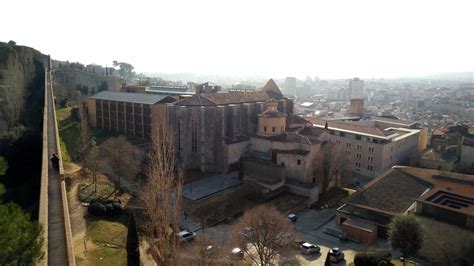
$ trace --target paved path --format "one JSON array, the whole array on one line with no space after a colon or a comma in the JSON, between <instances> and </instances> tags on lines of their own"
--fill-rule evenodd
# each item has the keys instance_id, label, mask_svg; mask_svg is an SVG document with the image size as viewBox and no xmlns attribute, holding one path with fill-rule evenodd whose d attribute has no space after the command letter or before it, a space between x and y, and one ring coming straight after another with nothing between
<instances>
[{"instance_id":1,"label":"paved path","mask_svg":"<svg viewBox=\"0 0 474 266\"><path fill-rule=\"evenodd\" d=\"M60 177L58 173L51 167L51 163L49 163L48 197L48 265L68 265L66 240L64 218L61 194ZM48 104L47 108L48 114L48 152L49 156L56 152L56 141L55 126L53 114L53 110L54 106L52 101L51 92L51 86L48 79L48 86L47 90L48 96Z\"/></svg>"}]
</instances>

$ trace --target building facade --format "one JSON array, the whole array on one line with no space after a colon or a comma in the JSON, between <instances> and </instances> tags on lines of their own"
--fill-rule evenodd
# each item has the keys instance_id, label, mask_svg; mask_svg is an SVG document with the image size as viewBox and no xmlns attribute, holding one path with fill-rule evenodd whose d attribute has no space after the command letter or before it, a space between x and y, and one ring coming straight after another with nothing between
<instances>
[{"instance_id":1,"label":"building facade","mask_svg":"<svg viewBox=\"0 0 474 266\"><path fill-rule=\"evenodd\" d=\"M360 78L356 78L349 80L348 93L349 100L352 99L363 99L364 97L364 81L359 79Z\"/></svg>"},{"instance_id":2,"label":"building facade","mask_svg":"<svg viewBox=\"0 0 474 266\"><path fill-rule=\"evenodd\" d=\"M210 93L201 93L185 99L167 105L166 119L169 126L175 130L179 159L187 168L198 169L204 172L212 171L219 172L226 172L233 167L238 167L239 161L248 144L249 136L258 131L258 115L266 109L265 101L274 100L277 104L277 110L288 115L292 113L293 103L282 95L278 87L272 79L260 91L250 92Z\"/></svg>"},{"instance_id":3,"label":"building facade","mask_svg":"<svg viewBox=\"0 0 474 266\"><path fill-rule=\"evenodd\" d=\"M388 171L392 166L400 164L407 163L411 155L424 148L418 146L423 137L419 129L408 128L404 127L396 120L393 123L393 127L385 127L391 123L387 118L381 123L375 120L367 121L350 121L346 122L334 121L314 120L314 126L321 128L327 127L331 132L328 137L328 141L342 144L352 163L352 168L355 173L370 177L374 177Z\"/></svg>"},{"instance_id":4,"label":"building facade","mask_svg":"<svg viewBox=\"0 0 474 266\"><path fill-rule=\"evenodd\" d=\"M97 128L105 129L109 131L142 138L149 138L153 126L161 120L164 116L164 112L165 104L175 101L173 97L138 93L116 92L104 91L88 98L88 116L90 125Z\"/></svg>"}]
</instances>

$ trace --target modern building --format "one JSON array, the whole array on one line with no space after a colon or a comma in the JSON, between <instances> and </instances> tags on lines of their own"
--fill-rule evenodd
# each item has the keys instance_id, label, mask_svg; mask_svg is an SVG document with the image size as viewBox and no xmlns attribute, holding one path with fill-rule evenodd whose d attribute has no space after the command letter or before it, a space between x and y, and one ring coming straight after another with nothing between
<instances>
[{"instance_id":1,"label":"modern building","mask_svg":"<svg viewBox=\"0 0 474 266\"><path fill-rule=\"evenodd\" d=\"M124 84L121 89L121 92L144 93L154 94L172 97L176 99L180 99L194 95L195 91L189 90L187 86L174 86L154 85L150 86L128 85Z\"/></svg>"},{"instance_id":2,"label":"modern building","mask_svg":"<svg viewBox=\"0 0 474 266\"><path fill-rule=\"evenodd\" d=\"M103 91L88 98L88 116L90 125L94 127L105 129L110 131L143 138L149 138L153 126L159 123L163 123L165 107L166 103L175 102L174 98L167 96L137 93Z\"/></svg>"},{"instance_id":3,"label":"modern building","mask_svg":"<svg viewBox=\"0 0 474 266\"><path fill-rule=\"evenodd\" d=\"M421 168L397 166L373 180L363 189L353 194L344 200L344 205L337 209L337 224L341 226L341 229L351 237L355 238L364 243L374 242L377 237L386 237L391 218L397 215L411 212L417 215L463 228L474 229L474 176Z\"/></svg>"},{"instance_id":4,"label":"modern building","mask_svg":"<svg viewBox=\"0 0 474 266\"><path fill-rule=\"evenodd\" d=\"M285 93L288 94L292 95L296 95L296 77L286 77L285 80Z\"/></svg>"},{"instance_id":5,"label":"modern building","mask_svg":"<svg viewBox=\"0 0 474 266\"><path fill-rule=\"evenodd\" d=\"M331 132L328 137L328 141L342 144L353 165L352 168L355 173L370 177L375 177L389 170L392 166L409 162L410 156L415 153L427 147L420 147L420 143L426 142L425 130L410 128L410 124L406 125L396 119L376 118L374 120L352 121L331 121L316 119L311 120L315 127L326 128Z\"/></svg>"},{"instance_id":6,"label":"modern building","mask_svg":"<svg viewBox=\"0 0 474 266\"><path fill-rule=\"evenodd\" d=\"M360 78L354 78L350 80L349 79L348 94L349 100L352 99L363 99L364 97L364 81L359 79Z\"/></svg>"}]
</instances>

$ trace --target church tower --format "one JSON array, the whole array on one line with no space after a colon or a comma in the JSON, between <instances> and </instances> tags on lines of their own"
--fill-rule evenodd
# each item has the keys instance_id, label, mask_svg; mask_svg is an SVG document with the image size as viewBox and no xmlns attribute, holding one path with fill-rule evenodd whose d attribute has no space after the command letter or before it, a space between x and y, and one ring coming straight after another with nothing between
<instances>
[{"instance_id":1,"label":"church tower","mask_svg":"<svg viewBox=\"0 0 474 266\"><path fill-rule=\"evenodd\" d=\"M279 135L285 133L286 129L286 120L287 114L277 111L278 102L274 100L266 101L267 110L266 110L258 115L258 135L263 136L272 136Z\"/></svg>"}]
</instances>

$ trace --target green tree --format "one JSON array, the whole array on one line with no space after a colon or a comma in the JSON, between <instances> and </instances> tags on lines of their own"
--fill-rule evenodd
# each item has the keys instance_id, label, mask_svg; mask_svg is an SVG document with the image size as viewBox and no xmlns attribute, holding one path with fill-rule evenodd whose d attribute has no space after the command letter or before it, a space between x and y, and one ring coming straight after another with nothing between
<instances>
[{"instance_id":1,"label":"green tree","mask_svg":"<svg viewBox=\"0 0 474 266\"><path fill-rule=\"evenodd\" d=\"M37 222L31 221L29 215L25 214L23 210L17 205L13 203L8 203L0 205L0 265L33 265L43 256L42 247L43 242L42 233L42 228ZM0 183L0 201L2 195L5 191L4 187Z\"/></svg>"},{"instance_id":2,"label":"green tree","mask_svg":"<svg viewBox=\"0 0 474 266\"><path fill-rule=\"evenodd\" d=\"M402 253L404 260L404 266L408 257L417 253L421 248L423 244L424 233L422 228L415 216L411 214L406 215L399 215L394 217L391 222L389 226L389 231L388 233L390 246L394 249L398 250Z\"/></svg>"},{"instance_id":3,"label":"green tree","mask_svg":"<svg viewBox=\"0 0 474 266\"><path fill-rule=\"evenodd\" d=\"M108 86L106 81L102 81L100 85L98 87L98 91L96 92L106 91L108 90Z\"/></svg>"},{"instance_id":4,"label":"green tree","mask_svg":"<svg viewBox=\"0 0 474 266\"><path fill-rule=\"evenodd\" d=\"M0 155L0 176L5 175L8 168L8 164L6 160L3 156Z\"/></svg>"},{"instance_id":5,"label":"green tree","mask_svg":"<svg viewBox=\"0 0 474 266\"><path fill-rule=\"evenodd\" d=\"M131 77L135 76L134 68L131 64L124 62L113 61L113 66L115 67L119 67L119 69L118 71L120 76L125 77Z\"/></svg>"}]
</instances>

